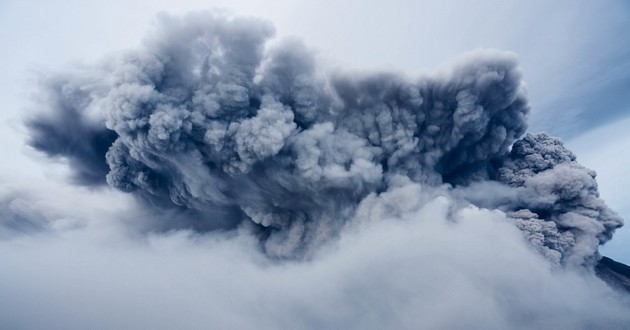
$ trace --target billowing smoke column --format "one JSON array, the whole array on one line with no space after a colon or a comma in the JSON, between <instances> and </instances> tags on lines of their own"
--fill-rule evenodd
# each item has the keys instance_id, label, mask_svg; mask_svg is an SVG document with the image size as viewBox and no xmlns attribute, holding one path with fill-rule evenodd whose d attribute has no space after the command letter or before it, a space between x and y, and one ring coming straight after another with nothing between
<instances>
[{"instance_id":1,"label":"billowing smoke column","mask_svg":"<svg viewBox=\"0 0 630 330\"><path fill-rule=\"evenodd\" d=\"M42 104L50 109L30 119L31 145L51 156L67 157L80 184L106 184L139 196L151 206L190 212L189 223L172 223L171 227L192 226L200 230L247 227L260 237L263 249L273 257L298 257L307 255L318 245L336 235L366 196L387 192L394 181L398 186L402 179L429 188L442 189L459 201L505 211L539 251L558 264L589 265L597 258L597 246L609 240L614 230L622 225L622 220L599 199L593 172L577 164L574 155L557 139L544 134L524 136L528 104L514 54L482 50L467 55L445 73L411 80L394 74L354 74L320 71L310 51L296 40L270 43L274 28L264 21L205 13L188 15L183 18L165 17L141 50L127 53L103 65L45 79Z\"/></svg>"}]
</instances>

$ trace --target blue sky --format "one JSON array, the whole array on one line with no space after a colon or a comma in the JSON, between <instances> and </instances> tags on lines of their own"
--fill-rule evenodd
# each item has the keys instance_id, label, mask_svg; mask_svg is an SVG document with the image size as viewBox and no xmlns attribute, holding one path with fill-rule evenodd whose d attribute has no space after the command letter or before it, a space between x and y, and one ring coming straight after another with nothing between
<instances>
[{"instance_id":1,"label":"blue sky","mask_svg":"<svg viewBox=\"0 0 630 330\"><path fill-rule=\"evenodd\" d=\"M602 197L626 218L630 220L630 209L625 201L624 192L630 177L630 159L625 152L629 144L630 84L630 3L623 1L434 1L390 1L378 3L352 0L341 3L337 1L177 1L111 1L105 2L63 1L4 1L0 3L0 39L5 50L0 54L4 71L0 78L1 126L0 145L7 156L0 166L3 177L22 182L52 177L61 182L65 170L62 165L46 163L41 157L24 146L20 117L29 104L34 78L38 72L63 68L76 63L93 63L108 54L137 45L157 12L164 11L176 13L218 7L234 13L258 16L271 20L276 26L278 36L297 36L319 52L320 59L330 66L356 70L386 69L412 74L429 71L463 52L478 48L496 48L514 51L519 55L532 106L530 131L547 131L563 138L576 153L579 161L598 172ZM603 250L603 254L630 264L630 228L623 228Z\"/></svg>"}]
</instances>

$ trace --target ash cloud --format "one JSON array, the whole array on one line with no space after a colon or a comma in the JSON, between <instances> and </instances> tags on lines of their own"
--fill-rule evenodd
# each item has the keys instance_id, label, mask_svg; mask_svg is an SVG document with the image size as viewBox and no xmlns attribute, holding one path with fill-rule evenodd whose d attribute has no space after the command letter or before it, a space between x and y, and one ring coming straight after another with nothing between
<instances>
[{"instance_id":1,"label":"ash cloud","mask_svg":"<svg viewBox=\"0 0 630 330\"><path fill-rule=\"evenodd\" d=\"M117 137L116 133L106 128L104 122L95 120L89 117L87 109L95 99L93 88L87 78L76 75L66 76L61 75L49 77L42 77L39 99L39 105L47 109L47 111L38 113L27 120L27 125L31 134L29 144L35 148L44 152L51 157L62 157L68 160L74 172L74 179L77 183L87 185L101 184L105 182L104 178L109 171L109 167L103 156Z\"/></svg>"},{"instance_id":2,"label":"ash cloud","mask_svg":"<svg viewBox=\"0 0 630 330\"><path fill-rule=\"evenodd\" d=\"M484 49L467 54L450 68L429 76L411 78L391 73L327 72L320 68L310 50L297 40L272 41L274 30L270 23L252 18L233 18L211 13L196 13L180 17L162 16L158 27L142 46L92 69L57 76L42 86L45 114L28 119L32 146L52 156L67 158L80 183L90 185L106 184L139 197L149 207L188 214L188 221L174 221L171 228L189 226L199 231L237 229L254 233L267 256L286 258L312 257L323 244L339 236L368 200L387 194L402 183L443 192L463 207L469 204L505 212L535 248L554 264L591 267L598 258L597 250L622 224L622 219L599 199L594 172L581 166L559 140L543 134L525 136L529 107L515 54ZM388 218L387 208L380 217Z\"/></svg>"}]
</instances>

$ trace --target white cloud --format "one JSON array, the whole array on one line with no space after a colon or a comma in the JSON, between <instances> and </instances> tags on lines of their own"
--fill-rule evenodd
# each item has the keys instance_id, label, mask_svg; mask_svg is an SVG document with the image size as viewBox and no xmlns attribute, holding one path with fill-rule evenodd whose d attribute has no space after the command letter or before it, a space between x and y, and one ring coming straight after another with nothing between
<instances>
[{"instance_id":1,"label":"white cloud","mask_svg":"<svg viewBox=\"0 0 630 330\"><path fill-rule=\"evenodd\" d=\"M331 328L398 329L475 327L490 329L521 328L589 328L605 326L621 327L630 323L626 312L630 302L624 300L592 275L554 269L526 244L519 231L499 212L485 211L470 207L458 208L446 197L429 194L416 185L406 185L401 193L415 192L418 199L393 204L384 197L371 200L358 217L373 217L371 222L359 221L342 235L341 239L307 261L273 261L261 254L255 239L243 231L236 235L211 234L202 235L181 231L150 235L141 241L117 225L121 221L131 221L129 211L140 217L143 212L130 206L123 211L94 216L81 227L65 228L0 242L3 270L0 274L0 318L6 328L121 329L149 328L154 329ZM382 219L379 207L400 207L400 216Z\"/></svg>"}]
</instances>

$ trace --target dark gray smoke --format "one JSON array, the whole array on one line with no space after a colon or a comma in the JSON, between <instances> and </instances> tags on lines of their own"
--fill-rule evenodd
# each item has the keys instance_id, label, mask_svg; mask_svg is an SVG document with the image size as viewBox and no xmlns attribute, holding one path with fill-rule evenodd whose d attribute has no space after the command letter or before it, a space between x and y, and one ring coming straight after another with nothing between
<instances>
[{"instance_id":1,"label":"dark gray smoke","mask_svg":"<svg viewBox=\"0 0 630 330\"><path fill-rule=\"evenodd\" d=\"M597 253L598 246L610 240L615 229L622 225L623 220L600 199L595 178L595 172L582 166L576 162L576 156L564 146L560 139L542 133L537 135L528 134L513 144L511 152L505 156L495 172L494 182L477 182L457 190L456 194L479 206L493 209L499 208L515 219L515 223L523 232L536 249L553 262L574 265L592 265L600 257Z\"/></svg>"},{"instance_id":2,"label":"dark gray smoke","mask_svg":"<svg viewBox=\"0 0 630 330\"><path fill-rule=\"evenodd\" d=\"M94 68L49 78L43 86L45 112L27 121L31 132L31 145L49 155L67 158L80 184L105 184L135 194L157 209L179 209L190 214L190 222L173 221L172 227L191 226L203 230L244 226L259 234L264 250L271 256L292 257L308 255L314 248L337 234L367 195L386 192L404 178L410 182L451 191L463 202L506 211L538 250L556 263L576 265L591 264L597 257L597 246L607 241L623 221L598 198L594 172L579 165L558 139L543 135L525 135L528 104L515 55L506 52L478 51L468 54L446 72L413 79L390 73L365 73L323 72L310 51L297 40L270 42L274 29L266 22L249 18L232 18L206 13L177 18L164 16L154 34L147 38L143 47Z\"/></svg>"},{"instance_id":3,"label":"dark gray smoke","mask_svg":"<svg viewBox=\"0 0 630 330\"><path fill-rule=\"evenodd\" d=\"M104 183L105 176L109 171L109 167L103 156L117 137L116 133L106 128L104 122L88 118L87 109L94 100L93 89L97 86L77 75L61 75L46 78L42 82L39 105L46 108L50 111L40 112L28 120L31 136L30 145L55 157L64 157L69 160L71 166L75 173L75 179L78 183L90 185Z\"/></svg>"}]
</instances>

